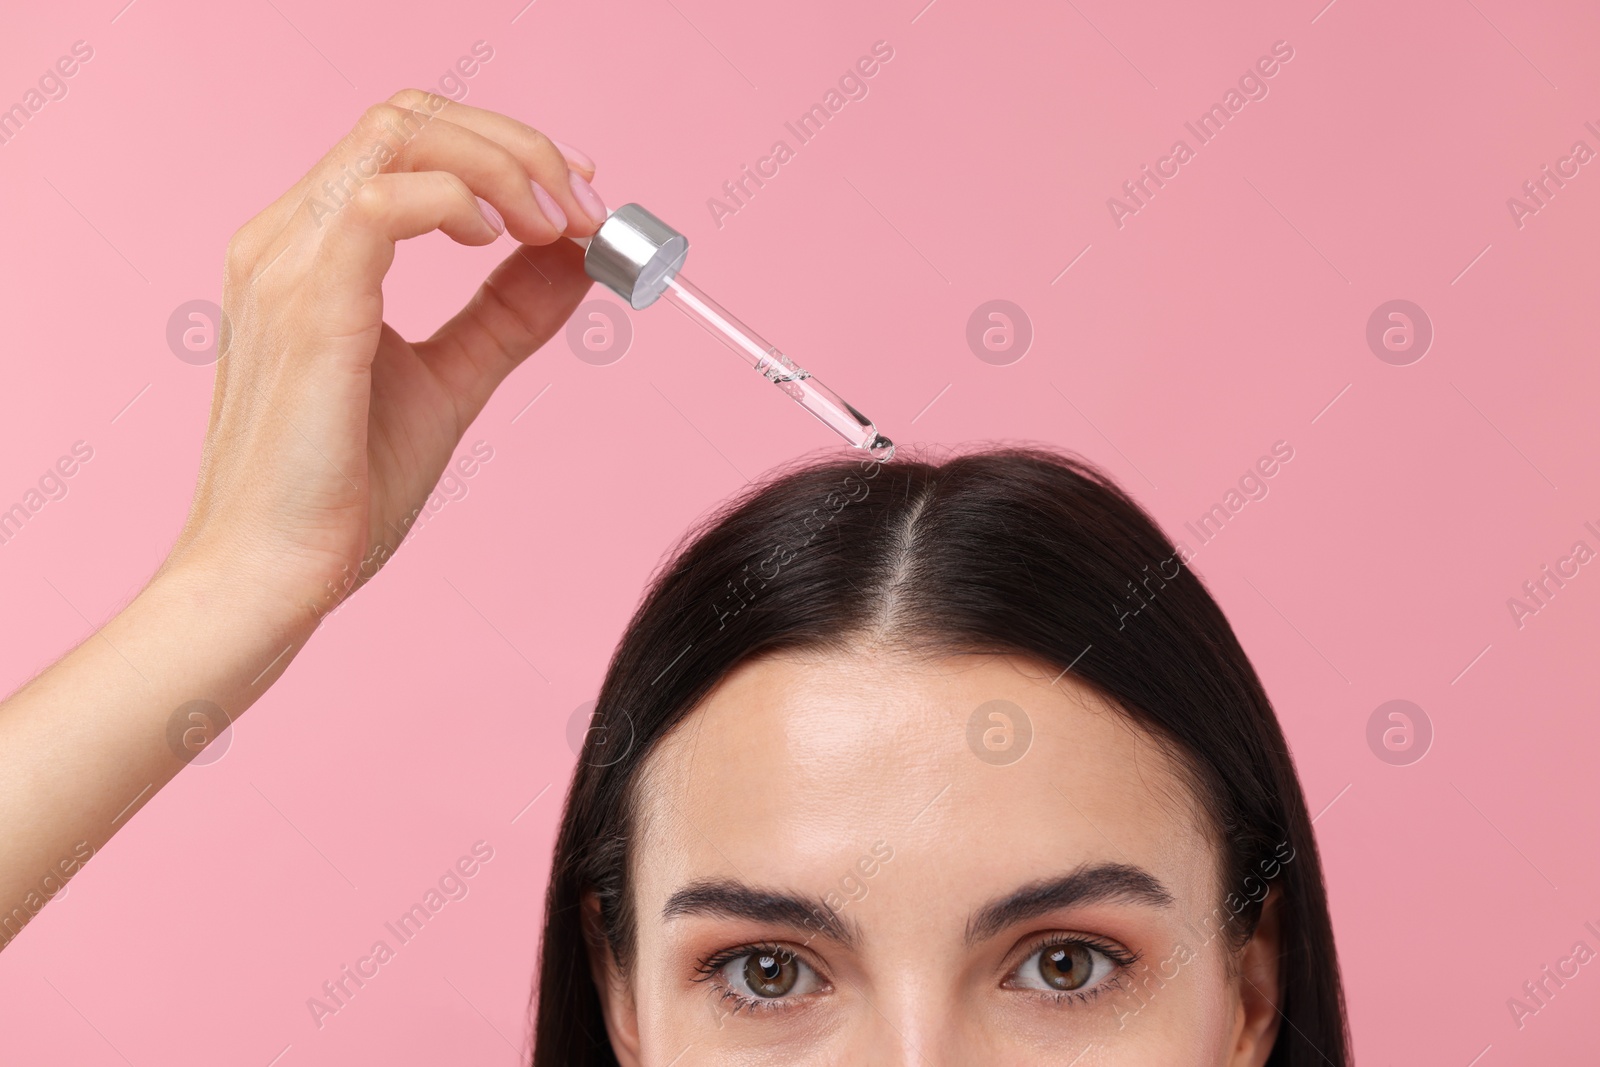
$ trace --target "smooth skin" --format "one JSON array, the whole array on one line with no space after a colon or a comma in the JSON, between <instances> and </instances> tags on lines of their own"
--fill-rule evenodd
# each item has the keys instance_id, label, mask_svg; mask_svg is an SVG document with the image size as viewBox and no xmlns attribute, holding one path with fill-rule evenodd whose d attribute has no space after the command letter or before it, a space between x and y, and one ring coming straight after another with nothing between
<instances>
[{"instance_id":1,"label":"smooth skin","mask_svg":"<svg viewBox=\"0 0 1600 1067\"><path fill-rule=\"evenodd\" d=\"M591 235L599 226L574 189L593 177L593 164L520 121L408 89L367 110L352 131L291 189L242 227L228 244L223 291L224 316L210 421L191 510L171 553L139 595L94 634L0 705L0 946L8 944L70 876L186 764L168 743L169 720L188 701L209 700L237 720L283 672L326 614L389 558L475 417L504 378L559 330L590 288L578 246L558 237ZM384 323L382 284L400 241L436 230L465 245L488 245L506 233L520 245L493 271L464 308L425 341L409 342ZM559 231L538 204L543 194L566 216Z\"/></svg>"},{"instance_id":2,"label":"smooth skin","mask_svg":"<svg viewBox=\"0 0 1600 1067\"><path fill-rule=\"evenodd\" d=\"M639 841L631 877L637 943L626 972L611 958L595 967L613 1046L624 1067L679 1065L900 1065L1260 1067L1279 1028L1279 907L1273 890L1256 935L1236 957L1217 934L1223 896L1216 831L1179 769L1125 714L1052 668L1020 657L977 655L931 660L868 644L849 654L785 652L751 659L732 671L647 759L640 788ZM1143 870L1164 889L1165 901L1122 885L980 920L997 901L1106 865ZM972 711L997 699L1019 706L1033 727L1032 743L1009 765L979 759L967 738ZM1042 980L1045 954L1074 940L1123 957L1123 964L1079 948L1083 985L1065 992ZM771 902L781 897L802 903L786 913Z\"/></svg>"}]
</instances>

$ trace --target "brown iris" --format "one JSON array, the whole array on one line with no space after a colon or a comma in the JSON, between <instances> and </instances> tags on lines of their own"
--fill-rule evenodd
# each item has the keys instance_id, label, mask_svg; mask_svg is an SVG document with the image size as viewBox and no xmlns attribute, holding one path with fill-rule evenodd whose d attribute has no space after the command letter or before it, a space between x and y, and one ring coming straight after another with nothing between
<instances>
[{"instance_id":1,"label":"brown iris","mask_svg":"<svg viewBox=\"0 0 1600 1067\"><path fill-rule=\"evenodd\" d=\"M1047 985L1057 990L1074 990L1083 986L1091 974L1093 966L1093 956L1088 947L1082 944L1061 944L1045 948L1040 954L1039 969L1041 976Z\"/></svg>"},{"instance_id":2,"label":"brown iris","mask_svg":"<svg viewBox=\"0 0 1600 1067\"><path fill-rule=\"evenodd\" d=\"M799 963L792 954L779 951L759 951L748 956L744 968L744 977L753 993L763 997L780 997L788 993L795 985L799 977Z\"/></svg>"}]
</instances>

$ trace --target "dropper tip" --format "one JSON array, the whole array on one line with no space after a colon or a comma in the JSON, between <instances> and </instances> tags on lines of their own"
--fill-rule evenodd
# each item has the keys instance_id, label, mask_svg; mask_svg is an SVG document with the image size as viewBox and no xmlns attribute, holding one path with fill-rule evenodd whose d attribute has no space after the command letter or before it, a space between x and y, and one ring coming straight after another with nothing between
<instances>
[{"instance_id":1,"label":"dropper tip","mask_svg":"<svg viewBox=\"0 0 1600 1067\"><path fill-rule=\"evenodd\" d=\"M879 463L886 463L892 459L895 449L894 442L880 433L875 433L873 437L864 447Z\"/></svg>"}]
</instances>

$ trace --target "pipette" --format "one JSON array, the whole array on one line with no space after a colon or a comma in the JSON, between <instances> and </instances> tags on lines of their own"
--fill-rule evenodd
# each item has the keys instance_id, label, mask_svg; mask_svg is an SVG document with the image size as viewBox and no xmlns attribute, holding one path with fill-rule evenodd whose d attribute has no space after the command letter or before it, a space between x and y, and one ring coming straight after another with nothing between
<instances>
[{"instance_id":1,"label":"pipette","mask_svg":"<svg viewBox=\"0 0 1600 1067\"><path fill-rule=\"evenodd\" d=\"M584 263L587 274L622 297L635 311L648 306L661 297L691 318L851 445L865 450L880 462L888 462L896 446L863 414L727 311L680 272L688 251L688 239L638 204L629 203L611 212L594 237L571 239L586 248Z\"/></svg>"}]
</instances>

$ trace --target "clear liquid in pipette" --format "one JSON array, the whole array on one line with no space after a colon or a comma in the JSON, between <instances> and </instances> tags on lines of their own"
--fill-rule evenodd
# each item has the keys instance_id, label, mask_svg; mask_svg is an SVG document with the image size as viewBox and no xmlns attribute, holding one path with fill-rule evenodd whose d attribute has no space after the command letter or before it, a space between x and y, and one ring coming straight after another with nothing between
<instances>
[{"instance_id":1,"label":"clear liquid in pipette","mask_svg":"<svg viewBox=\"0 0 1600 1067\"><path fill-rule=\"evenodd\" d=\"M808 411L854 446L865 450L880 462L887 462L894 453L894 443L879 432L871 421L775 347L769 344L686 278L679 274L667 280L667 300L716 337Z\"/></svg>"},{"instance_id":2,"label":"clear liquid in pipette","mask_svg":"<svg viewBox=\"0 0 1600 1067\"><path fill-rule=\"evenodd\" d=\"M892 458L895 446L891 440L877 431L874 423L776 348L771 348L755 364L755 369L779 387L784 393L854 445L867 451L880 462L887 462Z\"/></svg>"}]
</instances>

